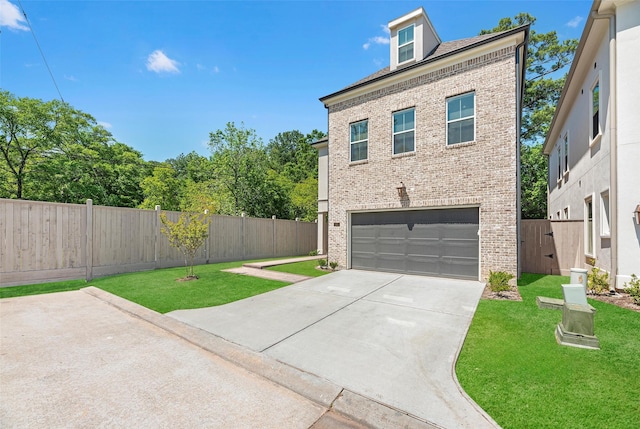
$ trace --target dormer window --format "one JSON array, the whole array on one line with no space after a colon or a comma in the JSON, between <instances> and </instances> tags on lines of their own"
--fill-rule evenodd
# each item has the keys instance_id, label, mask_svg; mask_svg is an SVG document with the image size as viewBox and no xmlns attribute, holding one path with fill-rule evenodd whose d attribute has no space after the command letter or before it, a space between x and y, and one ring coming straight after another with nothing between
<instances>
[{"instance_id":1,"label":"dormer window","mask_svg":"<svg viewBox=\"0 0 640 429\"><path fill-rule=\"evenodd\" d=\"M398 62L401 63L414 59L414 24L413 24L398 31Z\"/></svg>"}]
</instances>

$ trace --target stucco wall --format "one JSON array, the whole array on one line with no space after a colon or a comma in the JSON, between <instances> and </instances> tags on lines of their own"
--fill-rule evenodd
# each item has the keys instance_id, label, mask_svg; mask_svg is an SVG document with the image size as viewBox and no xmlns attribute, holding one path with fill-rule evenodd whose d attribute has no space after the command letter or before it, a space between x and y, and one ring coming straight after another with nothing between
<instances>
[{"instance_id":1,"label":"stucco wall","mask_svg":"<svg viewBox=\"0 0 640 429\"><path fill-rule=\"evenodd\" d=\"M618 119L618 189L619 193L618 224L619 245L618 260L619 276L618 287L622 287L625 281L629 281L632 273L640 276L640 226L633 219L633 212L640 201L640 108L638 104L640 92L640 2L636 1L619 6L617 16L617 37Z\"/></svg>"},{"instance_id":2,"label":"stucco wall","mask_svg":"<svg viewBox=\"0 0 640 429\"><path fill-rule=\"evenodd\" d=\"M591 196L593 203L594 239L594 253L586 255L586 236L584 240L585 256L581 261L581 267L588 268L586 256L596 257L596 265L606 271L611 271L611 238L602 234L602 193L608 191L610 186L610 135L611 119L609 74L608 25L607 20L599 20L594 26L589 48L584 50L582 60L585 64L580 73L574 75L575 84L579 87L578 95L568 104L564 104L563 108L570 110L566 120L563 124L555 124L561 132L549 157L549 185L550 189L548 211L552 219L564 219L563 210L569 207L569 220L585 220L585 200ZM599 78L601 104L600 119L602 135L599 141L593 143L590 134L590 121L591 87ZM569 173L558 181L557 170L557 146L562 143L563 136L568 130L569 136Z\"/></svg>"},{"instance_id":3,"label":"stucco wall","mask_svg":"<svg viewBox=\"0 0 640 429\"><path fill-rule=\"evenodd\" d=\"M348 211L387 209L480 206L480 277L485 280L490 270L502 270L517 274L516 104L515 49L510 47L444 68L395 85L329 106L329 259L345 267L348 263L349 241ZM475 90L476 104L476 142L446 147L446 98ZM416 136L415 153L392 156L392 112L415 106ZM364 119L369 121L368 161L349 163L349 124ZM410 202L401 204L396 189L402 180L407 189Z\"/></svg>"}]
</instances>

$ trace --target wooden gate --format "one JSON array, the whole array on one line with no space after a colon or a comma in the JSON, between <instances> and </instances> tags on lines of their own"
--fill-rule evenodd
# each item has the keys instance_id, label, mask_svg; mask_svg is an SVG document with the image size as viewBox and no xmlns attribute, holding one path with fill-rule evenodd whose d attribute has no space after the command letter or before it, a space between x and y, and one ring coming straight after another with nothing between
<instances>
[{"instance_id":1,"label":"wooden gate","mask_svg":"<svg viewBox=\"0 0 640 429\"><path fill-rule=\"evenodd\" d=\"M569 275L571 268L584 266L583 238L583 220L521 220L521 262L522 272L559 275Z\"/></svg>"}]
</instances>

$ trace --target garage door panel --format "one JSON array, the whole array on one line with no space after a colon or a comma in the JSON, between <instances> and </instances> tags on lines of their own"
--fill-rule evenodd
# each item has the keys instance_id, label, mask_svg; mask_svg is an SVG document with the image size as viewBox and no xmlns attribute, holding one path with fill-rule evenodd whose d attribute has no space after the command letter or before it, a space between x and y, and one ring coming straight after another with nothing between
<instances>
[{"instance_id":1,"label":"garage door panel","mask_svg":"<svg viewBox=\"0 0 640 429\"><path fill-rule=\"evenodd\" d=\"M479 214L477 208L465 208L463 209L442 209L378 212L353 214L351 220L351 264L353 268L472 279L478 279L479 242L478 233Z\"/></svg>"}]
</instances>

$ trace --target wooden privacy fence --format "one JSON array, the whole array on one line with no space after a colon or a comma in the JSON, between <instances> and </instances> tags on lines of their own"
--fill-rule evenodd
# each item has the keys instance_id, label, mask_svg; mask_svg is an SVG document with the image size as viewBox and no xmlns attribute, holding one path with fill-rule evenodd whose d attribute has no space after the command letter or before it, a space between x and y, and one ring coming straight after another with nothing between
<instances>
[{"instance_id":1,"label":"wooden privacy fence","mask_svg":"<svg viewBox=\"0 0 640 429\"><path fill-rule=\"evenodd\" d=\"M184 265L184 259L179 250L171 247L166 237L161 232L160 209L150 210L96 206L89 200L83 205L0 199L0 287L5 286L71 279L90 279L100 276ZM317 227L315 223L286 220L213 215L209 230L209 237L195 259L198 264L307 254L316 249ZM166 212L169 220L176 221L180 212Z\"/></svg>"},{"instance_id":2,"label":"wooden privacy fence","mask_svg":"<svg viewBox=\"0 0 640 429\"><path fill-rule=\"evenodd\" d=\"M569 275L572 267L584 268L584 253L583 249L584 235L582 220L521 220L521 264L522 272L559 275Z\"/></svg>"}]
</instances>

